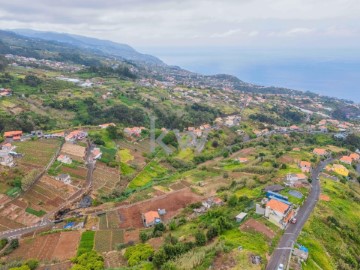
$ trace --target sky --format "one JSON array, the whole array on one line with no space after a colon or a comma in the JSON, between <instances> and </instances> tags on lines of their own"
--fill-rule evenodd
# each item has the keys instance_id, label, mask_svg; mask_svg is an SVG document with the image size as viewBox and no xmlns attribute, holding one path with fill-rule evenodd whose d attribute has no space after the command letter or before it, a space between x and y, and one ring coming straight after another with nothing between
<instances>
[{"instance_id":1,"label":"sky","mask_svg":"<svg viewBox=\"0 0 360 270\"><path fill-rule=\"evenodd\" d=\"M155 54L163 60L198 72L209 73L226 72L236 75L245 80L249 79L253 82L276 85L284 83L280 79L291 65L293 72L287 76L295 76L300 80L311 80L304 72L311 73L319 69L329 69L326 63L330 65L331 72L319 72L325 76L339 74L339 82L350 79L346 70L350 61L353 69L360 72L360 7L359 0L192 0L108 0L104 1L92 0L59 0L55 1L43 0L14 0L8 1L0 0L0 29L29 28L38 30L64 32L100 38L128 44L143 52ZM309 82L294 87L304 87L310 83L311 90L316 90L317 84ZM256 76L256 72L263 73L267 66L267 79L263 76ZM333 66L345 64L346 68L339 71ZM273 64L274 70L280 70L280 75L268 70ZM301 71L295 68L297 64L304 67ZM349 88L355 87L355 81ZM351 78L360 74L356 72ZM346 90L350 96L351 91ZM359 62L353 63L354 59Z\"/></svg>"}]
</instances>

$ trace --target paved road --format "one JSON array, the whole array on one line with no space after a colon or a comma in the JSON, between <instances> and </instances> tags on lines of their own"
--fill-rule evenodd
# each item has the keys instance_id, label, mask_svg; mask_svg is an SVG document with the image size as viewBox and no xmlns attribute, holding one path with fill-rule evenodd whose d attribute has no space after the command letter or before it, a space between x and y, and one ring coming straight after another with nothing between
<instances>
[{"instance_id":1,"label":"paved road","mask_svg":"<svg viewBox=\"0 0 360 270\"><path fill-rule=\"evenodd\" d=\"M48 220L47 220L38 224L28 227L21 228L7 231L3 232L0 233L0 238L7 238L18 237L25 234L33 232L42 228L48 227L51 228L54 224L54 223Z\"/></svg>"},{"instance_id":2,"label":"paved road","mask_svg":"<svg viewBox=\"0 0 360 270\"><path fill-rule=\"evenodd\" d=\"M289 224L282 237L279 243L277 248L272 255L270 260L265 270L276 270L281 263L286 267L288 263L291 253L292 248L295 243L298 236L314 208L318 200L320 193L320 184L317 179L322 171L333 159L329 159L325 161L320 163L313 171L311 176L312 182L312 187L309 195L307 199L303 205L298 212L297 217L296 215L297 220L296 224Z\"/></svg>"}]
</instances>

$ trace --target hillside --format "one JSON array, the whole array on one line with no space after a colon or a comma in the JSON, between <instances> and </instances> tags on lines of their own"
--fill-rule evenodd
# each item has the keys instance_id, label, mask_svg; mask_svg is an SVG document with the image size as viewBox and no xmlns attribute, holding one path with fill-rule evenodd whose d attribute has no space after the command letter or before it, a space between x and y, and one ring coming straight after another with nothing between
<instances>
[{"instance_id":1,"label":"hillside","mask_svg":"<svg viewBox=\"0 0 360 270\"><path fill-rule=\"evenodd\" d=\"M323 268L347 270L360 268L359 245L360 147L359 106L345 101L283 89L254 86L229 75L204 76L175 67L109 56L122 50L132 52L127 46L74 36L46 34L48 41L41 37L26 37L14 33L0 31L0 268L8 270L29 269L93 269L150 270L185 270L226 269L271 270L268 265L290 264L292 270ZM292 254L293 248L302 255ZM307 259L301 259L305 249Z\"/></svg>"}]
</instances>

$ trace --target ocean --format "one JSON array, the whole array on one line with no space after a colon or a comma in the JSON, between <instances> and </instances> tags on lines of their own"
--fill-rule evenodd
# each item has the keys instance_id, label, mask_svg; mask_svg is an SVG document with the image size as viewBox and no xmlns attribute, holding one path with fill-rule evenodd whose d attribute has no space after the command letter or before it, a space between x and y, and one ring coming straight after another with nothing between
<instances>
[{"instance_id":1,"label":"ocean","mask_svg":"<svg viewBox=\"0 0 360 270\"><path fill-rule=\"evenodd\" d=\"M272 50L244 48L173 48L169 47L167 48L142 48L142 52L148 53L158 57L166 63L172 65L176 65L188 70L208 75L222 73L234 75L240 79L247 82L268 86L273 86L284 87L292 89L315 92L319 94L351 100L360 104L360 54L358 50L341 50L337 49L323 50L309 49L305 50L299 49L272 49Z\"/></svg>"}]
</instances>

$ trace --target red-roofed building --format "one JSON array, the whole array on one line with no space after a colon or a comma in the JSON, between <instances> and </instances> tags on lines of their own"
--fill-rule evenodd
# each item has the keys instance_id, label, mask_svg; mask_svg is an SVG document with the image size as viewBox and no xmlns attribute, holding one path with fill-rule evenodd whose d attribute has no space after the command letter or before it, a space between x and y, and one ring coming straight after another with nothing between
<instances>
[{"instance_id":1,"label":"red-roofed building","mask_svg":"<svg viewBox=\"0 0 360 270\"><path fill-rule=\"evenodd\" d=\"M155 225L159 223L161 223L161 219L159 213L156 211L149 211L147 212L142 214L142 218L144 226L146 227L150 227Z\"/></svg>"},{"instance_id":2,"label":"red-roofed building","mask_svg":"<svg viewBox=\"0 0 360 270\"><path fill-rule=\"evenodd\" d=\"M310 173L312 168L311 167L311 163L306 161L301 161L299 164L299 166L303 173Z\"/></svg>"},{"instance_id":3,"label":"red-roofed building","mask_svg":"<svg viewBox=\"0 0 360 270\"><path fill-rule=\"evenodd\" d=\"M23 135L23 132L18 130L16 131L10 131L4 132L4 137L9 140L12 140L17 141L21 140L21 136Z\"/></svg>"},{"instance_id":4,"label":"red-roofed building","mask_svg":"<svg viewBox=\"0 0 360 270\"><path fill-rule=\"evenodd\" d=\"M315 155L324 156L328 155L328 152L324 149L319 148L315 148L313 151L313 152Z\"/></svg>"},{"instance_id":5,"label":"red-roofed building","mask_svg":"<svg viewBox=\"0 0 360 270\"><path fill-rule=\"evenodd\" d=\"M102 129L104 129L110 126L117 126L113 123L104 123L106 124L101 124L98 126Z\"/></svg>"},{"instance_id":6,"label":"red-roofed building","mask_svg":"<svg viewBox=\"0 0 360 270\"><path fill-rule=\"evenodd\" d=\"M269 219L269 221L270 221L284 229L290 220L294 217L294 213L292 205L290 203L288 204L279 200L275 199L270 199L266 204L265 213L265 217Z\"/></svg>"},{"instance_id":7,"label":"red-roofed building","mask_svg":"<svg viewBox=\"0 0 360 270\"><path fill-rule=\"evenodd\" d=\"M340 158L340 162L350 165L352 164L352 158L348 156L344 156Z\"/></svg>"},{"instance_id":8,"label":"red-roofed building","mask_svg":"<svg viewBox=\"0 0 360 270\"><path fill-rule=\"evenodd\" d=\"M353 153L349 155L350 159L351 157L353 161L359 161L360 159L360 155L356 153Z\"/></svg>"}]
</instances>

